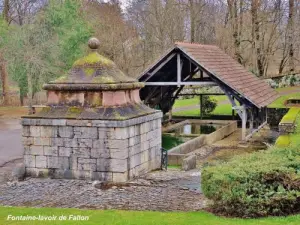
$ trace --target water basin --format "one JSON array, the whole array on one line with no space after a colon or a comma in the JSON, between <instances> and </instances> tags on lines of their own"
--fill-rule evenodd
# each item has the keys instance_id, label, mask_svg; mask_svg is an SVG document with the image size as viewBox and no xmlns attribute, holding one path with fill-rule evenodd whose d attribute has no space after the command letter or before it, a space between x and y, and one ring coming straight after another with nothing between
<instances>
[{"instance_id":1,"label":"water basin","mask_svg":"<svg viewBox=\"0 0 300 225\"><path fill-rule=\"evenodd\" d=\"M184 137L176 136L169 134L162 134L162 146L163 148L168 150L181 144L187 141L192 139L194 137Z\"/></svg>"},{"instance_id":2,"label":"water basin","mask_svg":"<svg viewBox=\"0 0 300 225\"><path fill-rule=\"evenodd\" d=\"M168 150L188 141L203 134L209 134L224 126L224 124L206 123L208 124L194 123L187 123L176 127L176 128L165 131L162 135L162 147Z\"/></svg>"},{"instance_id":3,"label":"water basin","mask_svg":"<svg viewBox=\"0 0 300 225\"><path fill-rule=\"evenodd\" d=\"M212 124L214 123L209 124L191 123L190 124L186 124L179 127L173 130L171 130L167 133L172 133L184 135L189 135L198 134L196 135L205 134L209 134L215 131L223 126L222 124Z\"/></svg>"}]
</instances>

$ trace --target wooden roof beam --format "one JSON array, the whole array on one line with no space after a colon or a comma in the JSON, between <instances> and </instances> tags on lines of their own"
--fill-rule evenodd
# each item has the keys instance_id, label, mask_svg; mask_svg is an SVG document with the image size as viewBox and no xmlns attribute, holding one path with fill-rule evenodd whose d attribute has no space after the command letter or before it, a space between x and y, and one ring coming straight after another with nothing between
<instances>
[{"instance_id":1,"label":"wooden roof beam","mask_svg":"<svg viewBox=\"0 0 300 225\"><path fill-rule=\"evenodd\" d=\"M165 65L177 54L174 53L172 54L159 64L160 65L156 67L152 72L148 72L149 75L150 73L150 75L144 82L151 78L154 74L155 74Z\"/></svg>"}]
</instances>

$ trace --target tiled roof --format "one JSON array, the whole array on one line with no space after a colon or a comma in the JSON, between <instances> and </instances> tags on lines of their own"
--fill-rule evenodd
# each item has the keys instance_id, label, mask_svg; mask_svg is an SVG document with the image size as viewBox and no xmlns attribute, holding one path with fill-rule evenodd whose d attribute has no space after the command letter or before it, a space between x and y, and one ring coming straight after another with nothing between
<instances>
[{"instance_id":1,"label":"tiled roof","mask_svg":"<svg viewBox=\"0 0 300 225\"><path fill-rule=\"evenodd\" d=\"M270 87L265 81L260 79L245 68L219 48L217 46L209 45L194 44L181 42L176 42L175 46L177 47L187 54L191 58L196 61L199 65L203 67L209 72L215 76L220 80L258 107L264 107L274 101L278 96L277 92Z\"/></svg>"}]
</instances>

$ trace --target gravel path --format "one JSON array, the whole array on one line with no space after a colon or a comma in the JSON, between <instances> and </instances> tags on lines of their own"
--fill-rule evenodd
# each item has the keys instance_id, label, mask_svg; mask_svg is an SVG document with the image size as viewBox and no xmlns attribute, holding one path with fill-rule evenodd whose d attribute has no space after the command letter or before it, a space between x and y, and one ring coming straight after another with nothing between
<instances>
[{"instance_id":1,"label":"gravel path","mask_svg":"<svg viewBox=\"0 0 300 225\"><path fill-rule=\"evenodd\" d=\"M199 191L195 190L195 184L200 184L200 173L196 171L183 172L181 171L160 171L151 173L140 179L122 185L112 186L106 190L95 187L91 181L75 180L36 179L30 178L20 182L9 182L0 184L0 205L11 206L55 207L72 208L105 209L147 210L162 211L193 211L202 209L205 204L204 196Z\"/></svg>"},{"instance_id":2,"label":"gravel path","mask_svg":"<svg viewBox=\"0 0 300 225\"><path fill-rule=\"evenodd\" d=\"M300 91L300 86L298 87L294 87L290 89L284 90L282 90L278 92L281 96L295 93L299 93Z\"/></svg>"}]
</instances>

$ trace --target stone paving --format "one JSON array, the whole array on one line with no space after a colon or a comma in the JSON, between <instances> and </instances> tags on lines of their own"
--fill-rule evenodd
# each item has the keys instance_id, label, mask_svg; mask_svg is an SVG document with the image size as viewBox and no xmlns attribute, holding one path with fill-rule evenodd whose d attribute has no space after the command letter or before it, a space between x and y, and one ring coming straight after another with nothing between
<instances>
[{"instance_id":1,"label":"stone paving","mask_svg":"<svg viewBox=\"0 0 300 225\"><path fill-rule=\"evenodd\" d=\"M20 158L23 156L23 151L21 139L21 128L20 121L16 119L2 119L1 114L0 116L0 166L4 165L7 162L15 159Z\"/></svg>"},{"instance_id":2,"label":"stone paving","mask_svg":"<svg viewBox=\"0 0 300 225\"><path fill-rule=\"evenodd\" d=\"M135 180L116 186L112 184L107 188L102 189L92 181L80 180L50 179L28 178L24 181L18 182L14 181L10 182L0 183L0 205L11 206L53 207L74 208L103 209L149 210L170 211L193 211L202 209L205 205L205 199L198 189L200 185L200 172L196 170L185 172L174 169L166 171L159 171L150 173L139 179Z\"/></svg>"}]
</instances>

